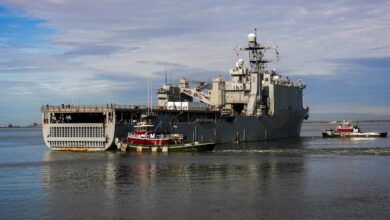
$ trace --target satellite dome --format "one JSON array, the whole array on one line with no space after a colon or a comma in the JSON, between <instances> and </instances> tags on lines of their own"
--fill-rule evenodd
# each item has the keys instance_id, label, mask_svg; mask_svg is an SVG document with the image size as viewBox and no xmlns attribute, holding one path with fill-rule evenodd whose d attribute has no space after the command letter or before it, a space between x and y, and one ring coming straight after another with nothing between
<instances>
[{"instance_id":1,"label":"satellite dome","mask_svg":"<svg viewBox=\"0 0 390 220\"><path fill-rule=\"evenodd\" d=\"M248 34L248 41L251 42L255 42L256 40L256 34L255 33L252 33Z\"/></svg>"}]
</instances>

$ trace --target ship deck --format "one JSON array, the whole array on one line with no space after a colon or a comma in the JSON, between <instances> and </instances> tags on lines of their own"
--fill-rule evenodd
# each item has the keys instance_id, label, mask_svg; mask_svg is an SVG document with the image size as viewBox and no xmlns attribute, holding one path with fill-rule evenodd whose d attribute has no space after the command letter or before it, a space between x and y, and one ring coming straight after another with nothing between
<instances>
[{"instance_id":1,"label":"ship deck","mask_svg":"<svg viewBox=\"0 0 390 220\"><path fill-rule=\"evenodd\" d=\"M172 112L172 113L185 111L186 112L212 113L217 113L221 111L218 109L193 108L187 110L179 109L168 109L157 106L149 107L145 105L116 105L112 104L110 105L60 105L56 106L52 105L46 105L42 106L41 111L44 113L93 113L116 112L133 112L148 113L153 116L153 112Z\"/></svg>"}]
</instances>

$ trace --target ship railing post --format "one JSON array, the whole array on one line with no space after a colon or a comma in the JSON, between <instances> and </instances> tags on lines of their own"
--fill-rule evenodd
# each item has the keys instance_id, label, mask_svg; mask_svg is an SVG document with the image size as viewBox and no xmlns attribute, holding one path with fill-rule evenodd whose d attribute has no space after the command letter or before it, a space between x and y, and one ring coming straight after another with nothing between
<instances>
[{"instance_id":1,"label":"ship railing post","mask_svg":"<svg viewBox=\"0 0 390 220\"><path fill-rule=\"evenodd\" d=\"M195 128L194 131L195 129L194 134L195 132L194 137L194 142L196 142L197 136L196 138L197 132L197 128L195 124Z\"/></svg>"}]
</instances>

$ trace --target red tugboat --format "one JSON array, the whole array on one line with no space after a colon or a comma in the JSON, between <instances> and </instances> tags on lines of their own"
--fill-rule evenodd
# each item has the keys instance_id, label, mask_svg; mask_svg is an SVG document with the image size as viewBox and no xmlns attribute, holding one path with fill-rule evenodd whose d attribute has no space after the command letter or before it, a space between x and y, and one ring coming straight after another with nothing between
<instances>
[{"instance_id":1,"label":"red tugboat","mask_svg":"<svg viewBox=\"0 0 390 220\"><path fill-rule=\"evenodd\" d=\"M123 151L127 151L127 150L140 152L144 151L155 152L166 152L179 151L183 152L206 151L212 151L215 146L215 142L198 142L184 143L183 134L159 134L154 130L152 130L153 125L145 122L139 122L134 126L135 130L129 133L126 142L116 141L117 148Z\"/></svg>"},{"instance_id":2,"label":"red tugboat","mask_svg":"<svg viewBox=\"0 0 390 220\"><path fill-rule=\"evenodd\" d=\"M141 122L139 123L138 124L134 126L135 130L129 133L127 139L128 143L134 145L142 145L155 146L160 145L158 146L168 145L170 140L171 139L172 139L170 135L161 134L157 134L153 131L149 130L154 126L145 122Z\"/></svg>"},{"instance_id":3,"label":"red tugboat","mask_svg":"<svg viewBox=\"0 0 390 220\"><path fill-rule=\"evenodd\" d=\"M362 132L360 128L358 127L357 123L353 123L349 121L343 121L337 126L336 130L330 129L323 129L322 132L322 136L325 137L340 137L344 138L357 137L385 137L387 136L387 132Z\"/></svg>"}]
</instances>

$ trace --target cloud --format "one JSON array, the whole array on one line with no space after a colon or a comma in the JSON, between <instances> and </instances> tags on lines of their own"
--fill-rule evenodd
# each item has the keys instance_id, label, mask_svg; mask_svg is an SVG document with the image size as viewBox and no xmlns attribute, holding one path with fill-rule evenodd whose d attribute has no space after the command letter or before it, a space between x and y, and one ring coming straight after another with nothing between
<instances>
[{"instance_id":1,"label":"cloud","mask_svg":"<svg viewBox=\"0 0 390 220\"><path fill-rule=\"evenodd\" d=\"M101 96L88 101L102 102L107 100L132 101L141 96L146 78L151 78L157 82L162 81L167 73L175 78L184 77L207 81L219 75L229 78L228 71L233 66L237 58L233 49L239 45L245 46L247 34L257 27L258 38L262 44L278 44L280 53L280 62L269 64L270 69L274 67L283 74L300 76L309 86L305 92L309 104L320 105L320 99L331 103L333 98L340 102L350 98L342 95L329 96L329 91L347 92L353 103L361 102L361 97L367 100L371 97L364 92L381 97L384 106L390 105L387 101L383 101L380 93L390 92L384 86L388 79L384 72L389 71L390 5L389 1L378 1L374 3L367 1L302 1L296 2L284 0L272 1L180 1L176 0L164 1L114 1L38 0L34 1L16 0L0 0L4 8L0 15L8 19L6 23L11 35L0 33L0 67L1 83L9 84L7 94L18 94L30 97L45 93L50 94L40 101L48 100L53 102L67 100L79 93L86 97ZM379 100L363 102L378 106ZM248 54L240 54L241 58L248 60Z\"/></svg>"},{"instance_id":2,"label":"cloud","mask_svg":"<svg viewBox=\"0 0 390 220\"><path fill-rule=\"evenodd\" d=\"M182 68L186 67L185 65L181 64L168 62L158 61L153 61L139 60L141 61L137 61L137 63L149 65L149 64L154 65L156 65L166 67L177 67L175 68L179 67Z\"/></svg>"},{"instance_id":3,"label":"cloud","mask_svg":"<svg viewBox=\"0 0 390 220\"><path fill-rule=\"evenodd\" d=\"M104 62L104 67L97 68L108 70L119 65L124 65L142 60L146 57L168 63L177 63L193 68L201 67L210 70L227 71L235 54L230 50L237 44L245 44L245 35L255 27L259 27L259 36L265 41L278 42L281 52L281 61L276 67L296 70L302 75L335 75L335 66L323 61L332 58L346 58L362 49L362 45L367 45L385 48L390 32L387 27L389 18L385 9L390 9L390 4L383 2L380 7L365 2L333 1L329 3L305 2L298 4L287 1L263 2L203 2L166 1L162 2L138 1L95 2L88 1L55 1L43 0L36 2L18 1L4 1L10 6L22 8L27 16L45 20L44 25L58 31L52 35L53 45L65 50L63 55L72 55L83 66L93 66L91 62ZM127 48L137 48L137 58L133 62L134 57L123 55ZM118 55L120 60L104 60L107 55ZM83 59L85 55L102 56L102 59ZM368 56L376 56L377 51L366 50ZM146 71L138 69L139 65L135 64L131 72ZM150 75L158 69L148 68L146 75ZM388 53L390 49L383 49L382 54ZM209 54L205 58L198 56L205 53ZM63 42L68 42L64 49Z\"/></svg>"},{"instance_id":4,"label":"cloud","mask_svg":"<svg viewBox=\"0 0 390 220\"><path fill-rule=\"evenodd\" d=\"M359 68L379 70L381 69L385 70L389 70L390 68L390 59L389 55L384 57L370 57L350 58L346 58L332 59L329 61L342 65L347 66L350 68Z\"/></svg>"},{"instance_id":5,"label":"cloud","mask_svg":"<svg viewBox=\"0 0 390 220\"><path fill-rule=\"evenodd\" d=\"M73 68L70 64L62 62L62 60L54 56L50 56L40 55L42 56L30 57L26 56L18 57L12 57L11 60L0 63L0 74L12 74L14 73L30 75L33 73L40 73L39 76L41 76L45 72L53 72L53 76L60 72L65 71L74 71L79 68Z\"/></svg>"},{"instance_id":6,"label":"cloud","mask_svg":"<svg viewBox=\"0 0 390 220\"><path fill-rule=\"evenodd\" d=\"M64 55L76 56L95 55L109 55L121 50L122 48L117 46L105 45L88 45L86 46L80 46L74 49L69 50L64 53Z\"/></svg>"}]
</instances>

